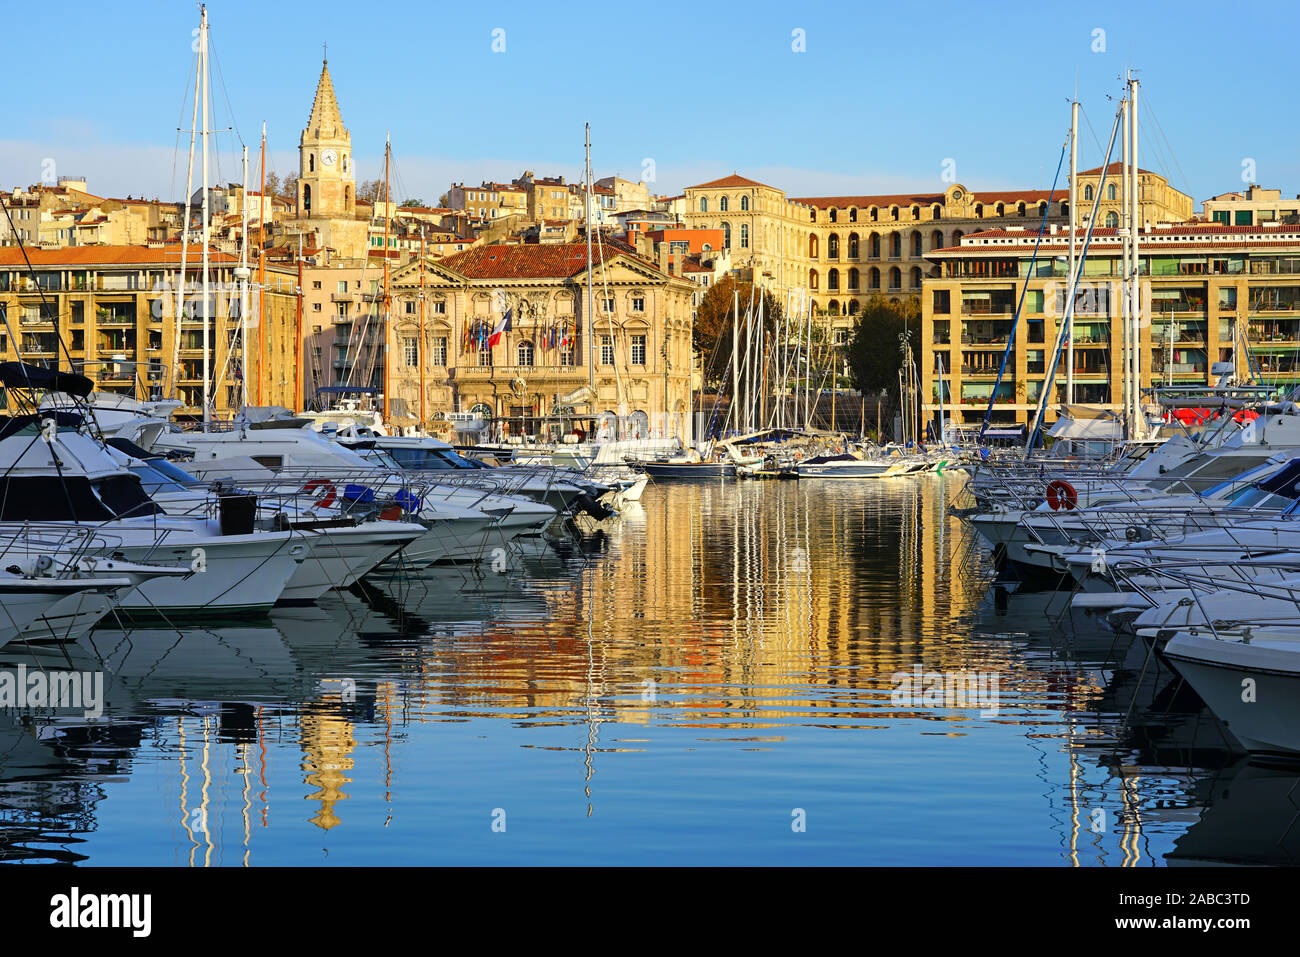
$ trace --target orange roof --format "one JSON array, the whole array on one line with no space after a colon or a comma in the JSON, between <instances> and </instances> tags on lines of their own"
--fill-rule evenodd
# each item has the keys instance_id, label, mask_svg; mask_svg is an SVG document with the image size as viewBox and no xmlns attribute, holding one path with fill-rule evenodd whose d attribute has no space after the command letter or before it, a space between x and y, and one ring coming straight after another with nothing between
<instances>
[{"instance_id":1,"label":"orange roof","mask_svg":"<svg viewBox=\"0 0 1300 957\"><path fill-rule=\"evenodd\" d=\"M1106 168L1107 175L1121 175L1124 164L1120 161L1116 161L1109 164ZM1099 166L1091 169L1080 171L1079 175L1092 175L1101 173L1103 167ZM1152 171L1145 169L1139 167L1139 174L1152 173Z\"/></svg>"},{"instance_id":2,"label":"orange roof","mask_svg":"<svg viewBox=\"0 0 1300 957\"><path fill-rule=\"evenodd\" d=\"M164 248L135 245L123 246L79 246L50 249L29 248L26 253L33 267L67 267L157 265L179 266L182 251L178 243ZM24 266L23 250L17 247L0 247L0 268ZM210 249L209 261L217 264L233 264L239 260L234 255ZM199 265L203 247L191 245L187 255L187 264Z\"/></svg>"},{"instance_id":3,"label":"orange roof","mask_svg":"<svg viewBox=\"0 0 1300 957\"><path fill-rule=\"evenodd\" d=\"M547 245L487 245L475 247L443 260L444 264L472 279L523 279L568 278L586 269L587 248L585 242ZM629 254L625 248L616 248L607 240L602 240L603 249L597 246L592 249L593 263L601 262L602 252L606 259Z\"/></svg>"},{"instance_id":4,"label":"orange roof","mask_svg":"<svg viewBox=\"0 0 1300 957\"><path fill-rule=\"evenodd\" d=\"M902 206L909 206L914 204L927 205L944 200L944 194L897 194L791 198L791 201L824 209L835 207L886 207L895 205Z\"/></svg>"},{"instance_id":5,"label":"orange roof","mask_svg":"<svg viewBox=\"0 0 1300 957\"><path fill-rule=\"evenodd\" d=\"M766 185L733 173L732 175L697 185L693 188L699 189L708 188L762 187L771 188Z\"/></svg>"}]
</instances>

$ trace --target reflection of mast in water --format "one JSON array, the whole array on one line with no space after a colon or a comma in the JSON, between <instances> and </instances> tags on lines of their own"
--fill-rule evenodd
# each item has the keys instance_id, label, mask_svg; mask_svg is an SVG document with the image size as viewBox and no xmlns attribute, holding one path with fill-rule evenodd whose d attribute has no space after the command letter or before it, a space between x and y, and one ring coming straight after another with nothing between
<instances>
[{"instance_id":1,"label":"reflection of mast in water","mask_svg":"<svg viewBox=\"0 0 1300 957\"><path fill-rule=\"evenodd\" d=\"M250 815L251 807L251 785L250 778L251 770L248 759L248 745L245 741L237 746L237 752L240 765L240 771L243 782L242 795L243 799L242 812L244 854L242 860L242 866L248 867L249 863L251 832L251 819Z\"/></svg>"}]
</instances>

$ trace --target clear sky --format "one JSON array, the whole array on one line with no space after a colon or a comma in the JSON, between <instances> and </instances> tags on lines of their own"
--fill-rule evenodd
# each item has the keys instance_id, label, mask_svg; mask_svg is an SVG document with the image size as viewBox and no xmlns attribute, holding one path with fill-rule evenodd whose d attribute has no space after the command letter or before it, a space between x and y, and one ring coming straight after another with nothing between
<instances>
[{"instance_id":1,"label":"clear sky","mask_svg":"<svg viewBox=\"0 0 1300 957\"><path fill-rule=\"evenodd\" d=\"M1069 126L1068 102L1077 85L1086 120L1081 137L1081 165L1097 165L1105 145L1123 70L1134 65L1142 82L1142 161L1198 200L1242 187L1244 163L1262 185L1300 194L1300 126L1295 117L1300 61L1292 52L1300 10L1295 2L1055 3L727 3L349 3L321 0L309 4L216 0L209 7L214 57L215 127L238 126L255 164L260 123L268 124L271 169L291 174L327 41L330 67L362 179L381 175L384 136L391 131L397 175L395 197L435 201L452 181L509 180L525 169L577 179L582 167L583 122L592 122L594 174L639 179L652 168L654 192L668 193L734 170L799 195L942 190L945 169L971 188L1048 188ZM93 193L177 197L184 192L186 156L176 132L193 66L197 6L181 1L122 4L74 1L24 7L20 37L5 48L10 84L0 136L0 185L37 183L44 170L88 177ZM222 134L213 179L239 179L233 134Z\"/></svg>"}]
</instances>

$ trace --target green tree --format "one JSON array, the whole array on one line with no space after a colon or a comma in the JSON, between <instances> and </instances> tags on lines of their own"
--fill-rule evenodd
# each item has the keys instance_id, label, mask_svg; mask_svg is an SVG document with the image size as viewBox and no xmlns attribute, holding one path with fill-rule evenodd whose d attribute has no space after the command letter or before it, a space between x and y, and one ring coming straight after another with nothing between
<instances>
[{"instance_id":1,"label":"green tree","mask_svg":"<svg viewBox=\"0 0 1300 957\"><path fill-rule=\"evenodd\" d=\"M719 386L729 381L729 367L732 351L732 330L735 320L735 304L738 294L740 314L742 321L752 302L756 311L758 307L758 293L753 284L740 282L728 275L708 289L697 308L693 331L693 344L697 353L702 357L704 381L706 385ZM763 290L763 332L770 335L782 315L782 304L770 291Z\"/></svg>"},{"instance_id":2,"label":"green tree","mask_svg":"<svg viewBox=\"0 0 1300 957\"><path fill-rule=\"evenodd\" d=\"M422 207L425 205L423 200L418 198L408 198L399 204L401 208L407 208Z\"/></svg>"},{"instance_id":3,"label":"green tree","mask_svg":"<svg viewBox=\"0 0 1300 957\"><path fill-rule=\"evenodd\" d=\"M852 337L844 349L854 387L866 394L877 393L881 390L897 390L898 374L903 364L905 344L910 343L914 353L919 349L920 301L914 296L897 303L878 294L869 299L858 317Z\"/></svg>"}]
</instances>

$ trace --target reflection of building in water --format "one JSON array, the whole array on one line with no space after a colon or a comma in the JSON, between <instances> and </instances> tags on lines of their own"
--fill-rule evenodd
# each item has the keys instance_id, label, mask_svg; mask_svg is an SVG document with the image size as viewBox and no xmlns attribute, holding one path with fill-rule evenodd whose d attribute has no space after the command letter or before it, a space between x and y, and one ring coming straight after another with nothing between
<instances>
[{"instance_id":1,"label":"reflection of building in water","mask_svg":"<svg viewBox=\"0 0 1300 957\"><path fill-rule=\"evenodd\" d=\"M651 721L667 707L693 724L749 726L791 716L806 720L812 707L836 725L836 713L856 718L863 707L886 705L893 674L921 663L928 669L1006 671L1007 659L1003 645L969 640L964 624L983 593L974 575L960 575L961 525L945 512L960 480L931 477L894 483L743 483L660 486L648 492L643 518L613 526L608 554L593 561L576 581L558 580L524 585L541 593L549 613L542 620L487 622L480 640L463 637L435 653L455 660L430 671L457 675L453 689L440 680L437 690L457 705L517 703L520 718L538 717L534 709L553 708L571 720L588 697L589 656L604 675L603 696L622 722ZM967 714L931 711L927 717L963 720ZM588 617L592 623L592 648L586 641Z\"/></svg>"},{"instance_id":2,"label":"reflection of building in water","mask_svg":"<svg viewBox=\"0 0 1300 957\"><path fill-rule=\"evenodd\" d=\"M350 797L341 787L353 780L345 774L354 767L353 752L356 746L352 722L338 714L330 714L325 709L337 709L337 699L326 698L324 702L314 703L303 712L300 721L301 748L304 753L302 770L306 772L304 782L317 788L315 793L305 795L306 800L320 802L320 811L308 820L327 831L342 822L335 812L335 804Z\"/></svg>"}]
</instances>

